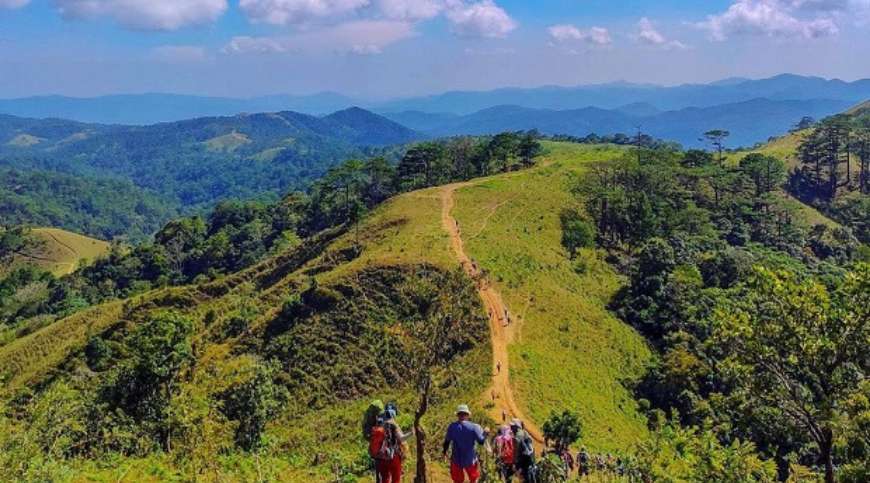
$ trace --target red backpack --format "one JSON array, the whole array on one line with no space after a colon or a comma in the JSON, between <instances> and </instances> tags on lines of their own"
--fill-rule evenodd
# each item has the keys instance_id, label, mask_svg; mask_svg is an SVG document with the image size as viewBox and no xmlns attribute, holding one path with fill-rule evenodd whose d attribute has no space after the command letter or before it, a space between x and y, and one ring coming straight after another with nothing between
<instances>
[{"instance_id":1,"label":"red backpack","mask_svg":"<svg viewBox=\"0 0 870 483\"><path fill-rule=\"evenodd\" d=\"M509 437L505 438L500 437L496 439L496 452L499 459L506 465L512 465L514 462L514 445L513 438Z\"/></svg>"},{"instance_id":2,"label":"red backpack","mask_svg":"<svg viewBox=\"0 0 870 483\"><path fill-rule=\"evenodd\" d=\"M372 428L369 451L370 457L377 460L391 460L395 457L397 447L395 434L391 424L387 422Z\"/></svg>"}]
</instances>

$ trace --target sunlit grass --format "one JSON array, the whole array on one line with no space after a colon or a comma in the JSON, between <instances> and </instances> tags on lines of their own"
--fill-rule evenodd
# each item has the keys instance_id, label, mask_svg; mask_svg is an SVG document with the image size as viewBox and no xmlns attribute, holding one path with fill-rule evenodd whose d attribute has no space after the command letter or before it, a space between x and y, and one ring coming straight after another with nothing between
<instances>
[{"instance_id":1,"label":"sunlit grass","mask_svg":"<svg viewBox=\"0 0 870 483\"><path fill-rule=\"evenodd\" d=\"M559 210L573 206L574 200L568 191L570 184L588 162L620 156L620 150L614 147L548 143L550 153L543 167L511 176L499 177L461 189L456 196L456 215L461 224L467 252L485 268L520 324L519 335L510 348L511 378L515 393L528 414L540 424L554 411L569 409L580 413L584 426L584 443L593 450L625 450L645 435L644 420L636 413L633 398L620 382L638 375L650 354L641 336L607 312L606 303L620 285L618 277L597 251L583 251L573 264L560 245Z\"/></svg>"}]
</instances>

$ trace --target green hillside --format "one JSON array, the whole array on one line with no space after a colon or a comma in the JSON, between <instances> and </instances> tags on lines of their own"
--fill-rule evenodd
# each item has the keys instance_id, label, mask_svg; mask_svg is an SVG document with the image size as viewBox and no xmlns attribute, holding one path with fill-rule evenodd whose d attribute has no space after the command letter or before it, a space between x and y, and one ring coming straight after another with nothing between
<instances>
[{"instance_id":1,"label":"green hillside","mask_svg":"<svg viewBox=\"0 0 870 483\"><path fill-rule=\"evenodd\" d=\"M245 114L223 117L208 117L144 126L127 126L88 124L57 119L27 119L0 114L0 168L28 171L39 170L87 178L124 180L145 191L159 194L166 207L186 210L209 207L222 200L275 198L289 190L303 189L329 169L351 157L361 157L389 146L409 142L422 136L398 124L361 109L348 109L329 116L319 117L292 112Z\"/></svg>"},{"instance_id":2,"label":"green hillside","mask_svg":"<svg viewBox=\"0 0 870 483\"><path fill-rule=\"evenodd\" d=\"M125 476L136 481L158 481L200 469L208 481L247 481L257 470L255 461L239 453L203 460L207 445L231 445L232 424L208 416L206 427L194 423L219 408L208 403L250 376L264 357L280 361L280 377L290 396L268 428L260 467L275 481L328 481L335 462L352 469L362 450L355 425L369 398L397 399L405 412L411 412L416 400L409 376L414 371L401 353L412 348L419 325L444 311L461 315L463 329L455 332L449 372L443 374L433 409L423 423L439 435L458 401L467 401L483 421L488 420L488 372L492 362L492 348L484 310L468 276L457 274L458 262L443 222L445 206L442 187L399 195L373 211L360 226L358 247L356 230L326 232L245 271L207 284L162 290L87 310L0 347L0 366L7 394L46 384L49 392L34 401L31 416L38 416L38 401L57 396L72 405L107 390L117 375L110 367L124 367L136 330L166 311L192 318L195 365L182 375L177 403L187 407L177 445L184 445L185 438L201 441L187 457L155 455L126 459L125 464L101 469L101 464L78 458L50 466L53 476L69 471L72 481L101 481ZM511 387L521 410L539 425L552 409L569 408L580 411L589 429L585 441L603 449L625 448L644 434L643 424L620 381L626 374L637 373L647 355L639 336L604 312L605 300L619 285L615 273L590 253L584 254L594 266L586 276L577 275L558 244L559 228L550 208L570 203L569 178L588 161L618 155L617 148L549 143L550 154L540 167L473 182L457 191L455 214L468 238L469 253L486 265L494 290L502 291L512 311L522 315L518 335L511 347ZM512 235L523 232L522 245L501 247L484 241L502 228ZM95 361L84 348L97 335L111 348L107 361ZM496 260L517 256L515 250L535 246L522 269ZM546 339L567 331L578 335L566 344L548 344ZM83 372L94 376L62 382L52 375ZM490 196L479 211L465 205L483 192ZM520 284L534 265L546 266L536 277ZM325 454L325 461L313 467L309 464L314 454ZM556 290L564 301L546 297L541 291ZM497 211L490 208L505 199L516 201ZM443 481L443 466L432 469L436 481ZM531 194L547 187L548 196L537 200ZM588 293L567 286L595 285ZM529 194L517 197L516 188L526 185ZM573 382L555 384L566 377ZM482 233L473 238L474 226Z\"/></svg>"},{"instance_id":3,"label":"green hillside","mask_svg":"<svg viewBox=\"0 0 870 483\"><path fill-rule=\"evenodd\" d=\"M56 276L66 275L77 269L82 261L92 261L107 254L110 248L110 244L106 242L63 230L52 228L39 228L31 231L41 241L40 248L31 253L27 253L27 257L43 269L51 272Z\"/></svg>"},{"instance_id":4,"label":"green hillside","mask_svg":"<svg viewBox=\"0 0 870 483\"><path fill-rule=\"evenodd\" d=\"M620 381L639 376L650 354L641 336L608 313L606 306L620 286L619 278L596 251L584 251L575 263L560 246L561 229L558 214L575 203L569 189L586 164L619 156L625 150L607 146L588 146L550 143L543 166L534 170L477 182L461 188L456 192L456 213L465 241L466 250L488 273L516 322L510 352L512 386L525 412L540 424L554 411L571 410L581 415L585 432L582 442L596 451L626 450L646 434L645 422L636 414L635 401Z\"/></svg>"}]
</instances>

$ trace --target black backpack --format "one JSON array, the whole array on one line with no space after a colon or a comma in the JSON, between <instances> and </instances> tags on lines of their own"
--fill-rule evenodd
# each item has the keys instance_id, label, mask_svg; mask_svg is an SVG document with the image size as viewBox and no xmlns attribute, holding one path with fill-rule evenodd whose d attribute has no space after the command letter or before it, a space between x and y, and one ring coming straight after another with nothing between
<instances>
[{"instance_id":1,"label":"black backpack","mask_svg":"<svg viewBox=\"0 0 870 483\"><path fill-rule=\"evenodd\" d=\"M518 443L519 449L518 453L524 457L529 458L534 458L535 451L532 439L528 433L523 430L519 430L517 434Z\"/></svg>"}]
</instances>

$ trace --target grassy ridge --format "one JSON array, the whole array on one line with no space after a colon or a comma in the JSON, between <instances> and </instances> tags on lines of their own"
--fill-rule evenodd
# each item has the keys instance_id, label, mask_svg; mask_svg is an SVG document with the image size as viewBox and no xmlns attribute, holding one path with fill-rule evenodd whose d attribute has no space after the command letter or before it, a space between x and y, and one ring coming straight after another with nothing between
<instances>
[{"instance_id":1,"label":"grassy ridge","mask_svg":"<svg viewBox=\"0 0 870 483\"><path fill-rule=\"evenodd\" d=\"M0 268L0 275L9 271L19 264L30 263L37 265L40 269L51 272L58 277L71 273L78 268L81 261L91 261L110 252L111 245L106 242L64 230L53 228L37 228L30 231L38 242L35 246L27 248L26 253L15 254L10 261Z\"/></svg>"},{"instance_id":2,"label":"grassy ridge","mask_svg":"<svg viewBox=\"0 0 870 483\"><path fill-rule=\"evenodd\" d=\"M584 443L597 450L625 449L645 435L644 421L635 413L635 403L620 381L638 374L650 355L642 337L609 314L605 306L620 284L617 274L594 251L583 251L577 263L572 263L560 244L559 211L572 205L573 199L568 190L571 181L588 162L621 155L619 148L551 143L545 166L530 171L492 178L459 190L456 195L456 217L460 221L467 253L476 259L488 273L520 325L520 332L510 349L513 391L527 413L541 424L553 410L571 409L580 413L585 429ZM581 274L577 269L578 265L586 268Z\"/></svg>"}]
</instances>

